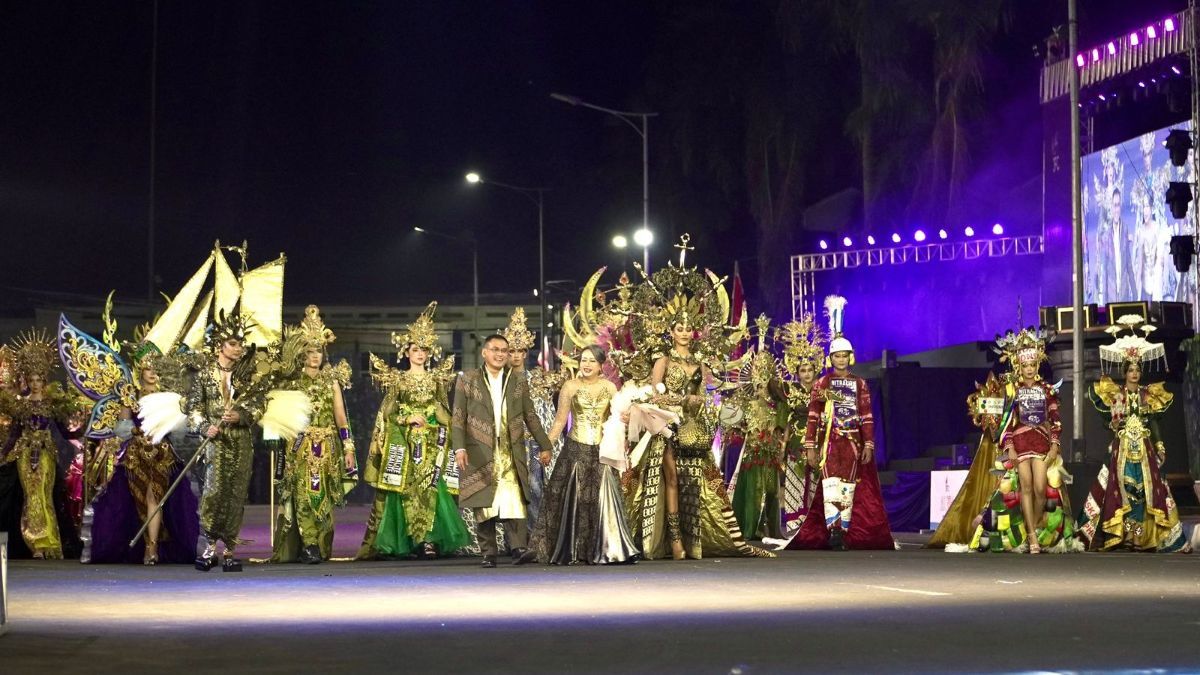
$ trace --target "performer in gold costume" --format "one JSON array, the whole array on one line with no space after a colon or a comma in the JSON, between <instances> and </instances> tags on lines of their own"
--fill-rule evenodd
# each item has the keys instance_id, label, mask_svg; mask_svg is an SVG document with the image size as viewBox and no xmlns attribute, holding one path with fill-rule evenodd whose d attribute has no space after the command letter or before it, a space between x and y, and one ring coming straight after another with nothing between
<instances>
[{"instance_id":1,"label":"performer in gold costume","mask_svg":"<svg viewBox=\"0 0 1200 675\"><path fill-rule=\"evenodd\" d=\"M820 375L825 358L824 345L828 340L811 314L804 314L799 321L789 322L776 330L776 341L782 345L785 374L783 378L771 381L772 397L783 404L788 412L784 444L785 448L782 504L784 537L789 539L797 533L807 517L814 492L811 474L814 467L808 466L804 449L808 407L813 386Z\"/></svg>"},{"instance_id":2,"label":"performer in gold costume","mask_svg":"<svg viewBox=\"0 0 1200 675\"><path fill-rule=\"evenodd\" d=\"M24 499L19 530L34 559L59 559L63 557L63 543L59 528L54 497L57 476L58 450L51 429L55 429L64 436L70 433L67 428L69 420L82 411L78 398L66 392L59 383L49 383L48 378L57 360L56 344L43 332L29 331L18 338L10 347L22 395L2 394L0 410L12 420L5 456L0 457L0 463L15 462Z\"/></svg>"},{"instance_id":3,"label":"performer in gold costume","mask_svg":"<svg viewBox=\"0 0 1200 675\"><path fill-rule=\"evenodd\" d=\"M239 312L229 315L219 314L206 332L205 344L208 351L202 367L196 374L186 404L190 430L208 440L204 486L200 501L201 543L195 565L198 570L207 571L216 565L216 542L221 541L224 546L222 565L225 571L240 572L242 567L235 554L249 488L253 450L252 428L263 412L257 401L245 400L241 395L250 387L253 374L253 358L244 347L248 322Z\"/></svg>"},{"instance_id":4,"label":"performer in gold costume","mask_svg":"<svg viewBox=\"0 0 1200 675\"><path fill-rule=\"evenodd\" d=\"M457 508L452 491L457 492L458 479L450 449L447 385L454 375L452 357L431 368L430 361L441 355L433 320L435 301L404 332L392 334L392 342L404 356L402 369L392 369L372 354L372 377L385 394L375 422L364 479L377 490L358 559L415 555L426 557L451 554L470 543L470 534Z\"/></svg>"},{"instance_id":5,"label":"performer in gold costume","mask_svg":"<svg viewBox=\"0 0 1200 675\"><path fill-rule=\"evenodd\" d=\"M569 565L579 561L588 564L634 562L639 554L637 545L630 534L625 515L619 477L615 468L603 462L599 448L616 386L601 376L601 368L607 358L603 348L593 345L584 349L578 358L579 376L564 383L560 394L558 411L548 439L555 445L563 435L570 417L571 425L556 471L552 474L546 489L542 512L535 527L530 547L537 555L539 562ZM540 452L540 462L549 464L551 452L547 449Z\"/></svg>"},{"instance_id":6,"label":"performer in gold costume","mask_svg":"<svg viewBox=\"0 0 1200 675\"><path fill-rule=\"evenodd\" d=\"M283 453L282 472L277 484L279 504L275 519L274 549L270 561L316 564L331 557L334 534L334 508L344 506L346 493L354 487L357 470L355 449L342 392L350 386L351 367L343 360L334 367L326 363L326 347L337 338L324 324L317 306L309 305L299 326L289 332L287 339L298 343L296 350L301 356L302 366L294 386L305 392L313 407L309 426Z\"/></svg>"},{"instance_id":7,"label":"performer in gold costume","mask_svg":"<svg viewBox=\"0 0 1200 675\"><path fill-rule=\"evenodd\" d=\"M1142 318L1129 315L1120 325L1111 327L1109 332L1117 336L1127 327L1131 332L1100 348L1102 362L1122 369L1125 381L1120 386L1105 374L1089 393L1092 403L1106 418L1114 436L1110 446L1110 457L1092 485L1081 520L1081 532L1090 550L1132 549L1136 551L1185 552L1189 550L1176 506L1161 470L1167 451L1159 433L1157 419L1172 403L1173 395L1165 390L1162 383L1142 384L1143 364L1152 364L1165 358L1163 344L1149 342L1145 336L1136 334ZM1155 327L1147 325L1139 327L1147 336Z\"/></svg>"}]
</instances>

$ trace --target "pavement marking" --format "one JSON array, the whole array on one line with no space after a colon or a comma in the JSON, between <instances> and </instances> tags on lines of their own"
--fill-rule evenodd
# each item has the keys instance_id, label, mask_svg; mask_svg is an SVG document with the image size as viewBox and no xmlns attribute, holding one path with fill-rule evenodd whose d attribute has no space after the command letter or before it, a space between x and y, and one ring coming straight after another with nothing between
<instances>
[{"instance_id":1,"label":"pavement marking","mask_svg":"<svg viewBox=\"0 0 1200 675\"><path fill-rule=\"evenodd\" d=\"M839 585L846 585L859 586L867 588L897 592L915 594L927 596L949 596L953 593L900 588L887 586L858 584L852 584L847 582L843 582Z\"/></svg>"}]
</instances>

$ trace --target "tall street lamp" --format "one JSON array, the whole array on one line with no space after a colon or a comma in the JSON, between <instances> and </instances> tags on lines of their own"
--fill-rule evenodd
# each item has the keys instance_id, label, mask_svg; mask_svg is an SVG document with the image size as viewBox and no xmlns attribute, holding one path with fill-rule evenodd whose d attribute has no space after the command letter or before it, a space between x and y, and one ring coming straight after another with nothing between
<instances>
[{"instance_id":1,"label":"tall street lamp","mask_svg":"<svg viewBox=\"0 0 1200 675\"><path fill-rule=\"evenodd\" d=\"M440 237L455 242L469 244L472 250L473 284L473 306L472 333L475 346L478 347L479 333L478 317L479 303L478 241L472 232L470 237L452 235L414 225L413 230L418 233Z\"/></svg>"},{"instance_id":2,"label":"tall street lamp","mask_svg":"<svg viewBox=\"0 0 1200 675\"><path fill-rule=\"evenodd\" d=\"M641 230L649 234L648 219L648 118L659 115L656 113L642 113L617 110L589 103L577 97L558 93L551 93L550 98L575 106L581 106L616 116L630 126L642 139L643 187L643 218ZM647 273L649 273L648 251L645 251L643 265ZM634 118L640 120L640 126L634 122ZM650 246L648 241L645 247ZM653 237L648 237L651 242Z\"/></svg>"},{"instance_id":3,"label":"tall street lamp","mask_svg":"<svg viewBox=\"0 0 1200 675\"><path fill-rule=\"evenodd\" d=\"M490 180L486 180L479 174L475 172L467 173L464 180L470 185L487 184L519 193L529 199L538 207L538 241L539 283L537 293L540 303L539 315L540 329L539 335L542 345L546 345L547 315L545 284L544 245L544 196L545 188L532 188L513 185ZM542 355L543 367L550 368L548 350L543 346L538 348Z\"/></svg>"}]
</instances>

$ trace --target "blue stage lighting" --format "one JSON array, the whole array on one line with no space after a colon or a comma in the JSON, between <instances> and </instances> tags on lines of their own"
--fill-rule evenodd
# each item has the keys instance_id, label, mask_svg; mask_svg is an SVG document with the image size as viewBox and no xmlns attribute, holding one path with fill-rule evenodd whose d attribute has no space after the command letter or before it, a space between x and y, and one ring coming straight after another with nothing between
<instances>
[{"instance_id":1,"label":"blue stage lighting","mask_svg":"<svg viewBox=\"0 0 1200 675\"><path fill-rule=\"evenodd\" d=\"M914 234L914 240L918 242L923 242L927 238L923 230L918 229Z\"/></svg>"},{"instance_id":2,"label":"blue stage lighting","mask_svg":"<svg viewBox=\"0 0 1200 675\"><path fill-rule=\"evenodd\" d=\"M845 247L850 247L853 243L852 239L848 236L847 236L843 238L842 242Z\"/></svg>"},{"instance_id":3,"label":"blue stage lighting","mask_svg":"<svg viewBox=\"0 0 1200 675\"><path fill-rule=\"evenodd\" d=\"M828 248L828 244L826 240L822 239L821 239L818 244L821 250L827 250Z\"/></svg>"},{"instance_id":4,"label":"blue stage lighting","mask_svg":"<svg viewBox=\"0 0 1200 675\"><path fill-rule=\"evenodd\" d=\"M892 237L891 237L893 242L896 243L900 243L902 239L900 235L897 233L893 233Z\"/></svg>"},{"instance_id":5,"label":"blue stage lighting","mask_svg":"<svg viewBox=\"0 0 1200 675\"><path fill-rule=\"evenodd\" d=\"M992 233L998 236L1004 234L1004 227L999 223L995 223L992 228Z\"/></svg>"}]
</instances>

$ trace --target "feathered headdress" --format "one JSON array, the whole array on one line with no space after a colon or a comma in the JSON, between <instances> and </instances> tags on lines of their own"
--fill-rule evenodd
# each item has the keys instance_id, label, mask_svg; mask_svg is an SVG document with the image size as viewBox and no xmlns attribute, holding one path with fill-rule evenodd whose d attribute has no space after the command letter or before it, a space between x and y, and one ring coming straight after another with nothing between
<instances>
[{"instance_id":1,"label":"feathered headdress","mask_svg":"<svg viewBox=\"0 0 1200 675\"><path fill-rule=\"evenodd\" d=\"M398 350L403 351L410 345L415 345L429 350L431 358L438 358L442 352L439 346L433 317L438 303L435 301L430 303L417 319L403 331L392 333L391 338L392 343Z\"/></svg>"},{"instance_id":2,"label":"feathered headdress","mask_svg":"<svg viewBox=\"0 0 1200 675\"><path fill-rule=\"evenodd\" d=\"M844 337L843 331L845 307L847 303L846 298L836 295L826 296L824 307L829 326L829 331L832 336L828 349L829 354L841 352L850 352L851 358L850 364L854 364L854 349L850 341ZM828 358L825 365L829 365Z\"/></svg>"},{"instance_id":3,"label":"feathered headdress","mask_svg":"<svg viewBox=\"0 0 1200 675\"><path fill-rule=\"evenodd\" d=\"M1157 328L1151 324L1141 325L1145 322L1139 315L1126 315L1118 319L1117 324L1110 327L1105 331L1116 338L1112 344L1101 345L1099 349L1102 365L1112 365L1123 368L1129 363L1156 363L1161 360L1165 366L1165 349L1163 344L1149 342L1146 337ZM1118 336L1126 329L1130 331L1128 335ZM1144 335L1138 335L1139 330Z\"/></svg>"},{"instance_id":4,"label":"feathered headdress","mask_svg":"<svg viewBox=\"0 0 1200 675\"><path fill-rule=\"evenodd\" d=\"M783 347L783 360L788 371L794 373L804 365L810 365L819 370L825 358L824 345L828 338L823 334L819 325L811 314L804 314L799 321L792 321L776 329L775 338Z\"/></svg>"},{"instance_id":5,"label":"feathered headdress","mask_svg":"<svg viewBox=\"0 0 1200 675\"><path fill-rule=\"evenodd\" d=\"M528 329L524 308L518 306L511 315L509 325L500 332L507 341L510 349L521 351L525 351L534 347L536 341L534 336Z\"/></svg>"},{"instance_id":6,"label":"feathered headdress","mask_svg":"<svg viewBox=\"0 0 1200 675\"><path fill-rule=\"evenodd\" d=\"M17 374L25 379L33 375L48 376L57 362L57 349L56 342L50 338L44 329L30 329L20 334L13 342L11 348L13 355L13 360Z\"/></svg>"}]
</instances>

